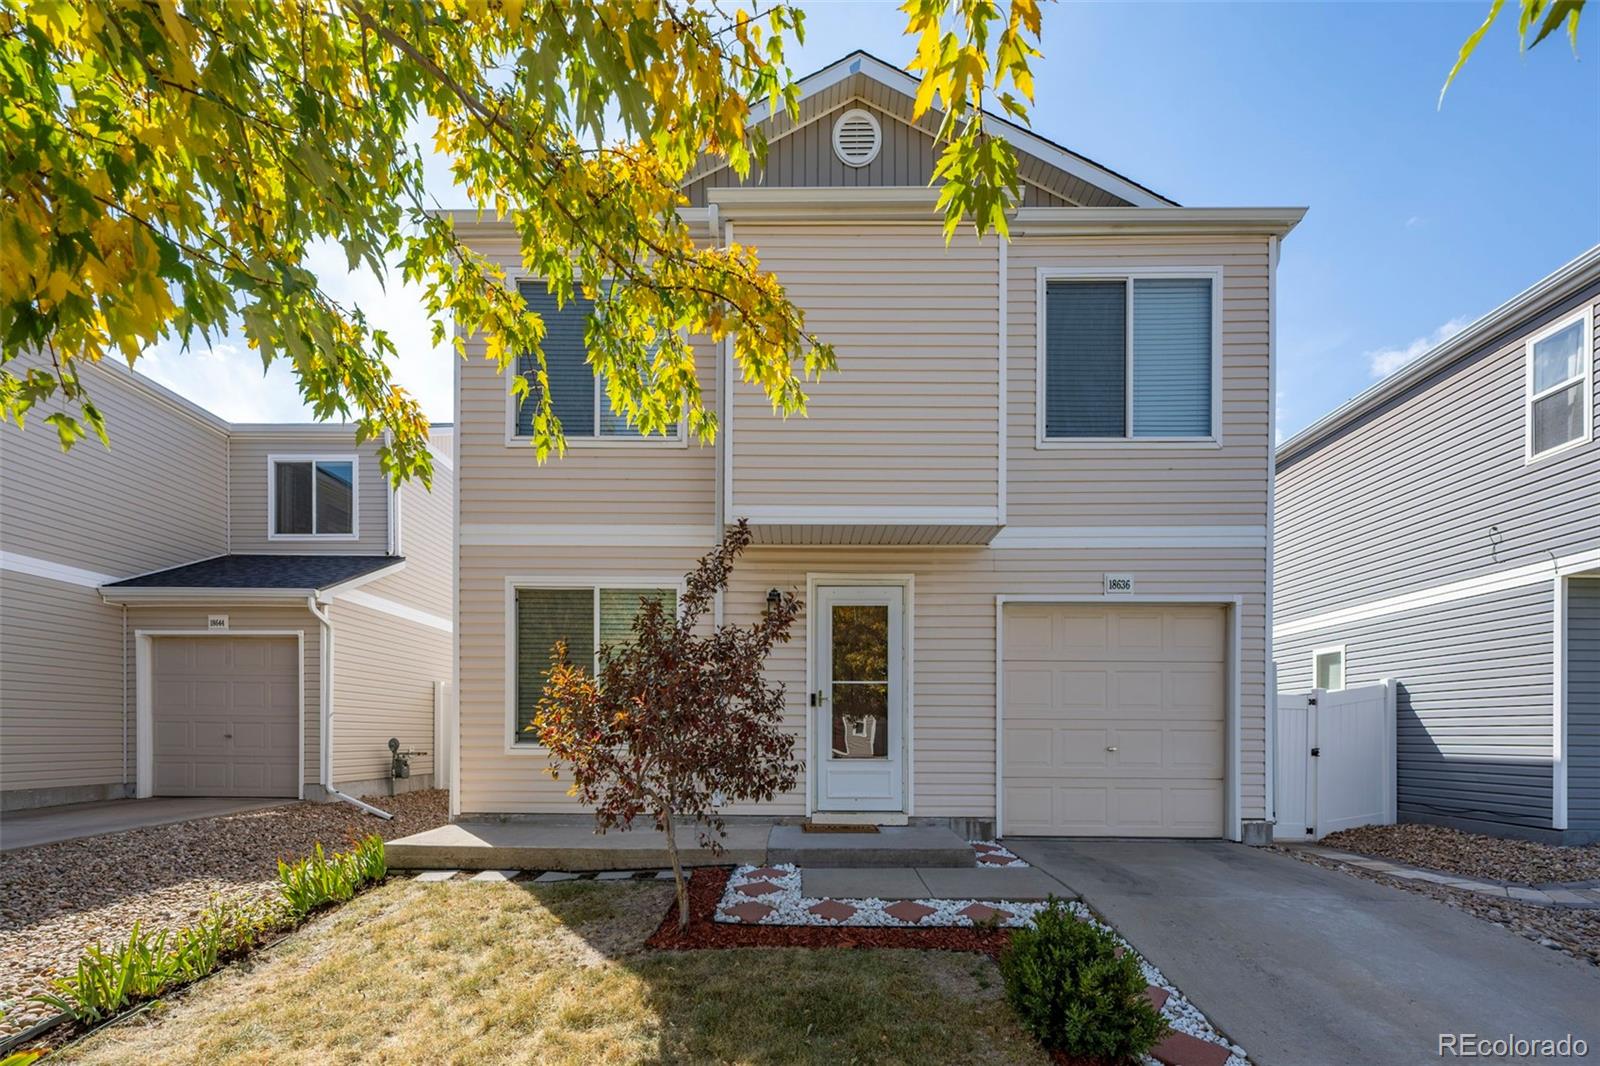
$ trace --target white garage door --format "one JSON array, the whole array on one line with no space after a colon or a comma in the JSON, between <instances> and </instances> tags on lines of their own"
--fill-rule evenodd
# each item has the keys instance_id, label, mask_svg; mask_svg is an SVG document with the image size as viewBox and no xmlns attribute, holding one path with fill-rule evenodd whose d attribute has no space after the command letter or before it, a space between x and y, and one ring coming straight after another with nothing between
<instances>
[{"instance_id":1,"label":"white garage door","mask_svg":"<svg viewBox=\"0 0 1600 1066\"><path fill-rule=\"evenodd\" d=\"M1218 837L1223 834L1224 807L1227 629L1225 609L1211 606L1027 605L1005 608L1003 777L1004 825L1006 834Z\"/></svg>"},{"instance_id":2,"label":"white garage door","mask_svg":"<svg viewBox=\"0 0 1600 1066\"><path fill-rule=\"evenodd\" d=\"M152 641L152 697L154 794L161 796L296 796L299 782L299 693L298 642L293 638L207 636L190 638L160 638Z\"/></svg>"}]
</instances>

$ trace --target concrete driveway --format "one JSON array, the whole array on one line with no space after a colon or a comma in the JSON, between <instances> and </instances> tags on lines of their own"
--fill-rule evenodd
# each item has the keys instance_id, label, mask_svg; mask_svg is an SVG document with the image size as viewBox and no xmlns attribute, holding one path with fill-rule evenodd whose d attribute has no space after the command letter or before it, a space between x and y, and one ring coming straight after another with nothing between
<instances>
[{"instance_id":1,"label":"concrete driveway","mask_svg":"<svg viewBox=\"0 0 1600 1066\"><path fill-rule=\"evenodd\" d=\"M1261 1066L1438 1063L1440 1033L1476 1033L1479 1037L1584 1038L1593 1057L1600 1058L1600 971L1432 899L1302 862L1281 853L1224 842L1006 839L1008 848L1076 890Z\"/></svg>"},{"instance_id":2,"label":"concrete driveway","mask_svg":"<svg viewBox=\"0 0 1600 1066\"><path fill-rule=\"evenodd\" d=\"M62 841L122 832L132 829L227 815L297 802L290 799L164 798L115 800L5 812L0 818L0 852Z\"/></svg>"}]
</instances>

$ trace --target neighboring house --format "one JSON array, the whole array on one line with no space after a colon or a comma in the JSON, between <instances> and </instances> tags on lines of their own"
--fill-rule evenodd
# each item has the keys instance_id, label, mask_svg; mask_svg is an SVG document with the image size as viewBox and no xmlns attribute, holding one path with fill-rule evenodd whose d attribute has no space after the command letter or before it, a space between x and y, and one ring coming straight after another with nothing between
<instances>
[{"instance_id":1,"label":"neighboring house","mask_svg":"<svg viewBox=\"0 0 1600 1066\"><path fill-rule=\"evenodd\" d=\"M690 175L683 216L703 241L752 244L808 315L808 327L837 346L840 371L811 386L808 417L777 419L757 388L729 379L726 350L703 344L697 366L723 426L714 448L673 436L642 439L611 414L584 357L582 300L558 311L541 283L523 281L516 237L508 225L458 212L457 231L504 267L546 319L551 391L569 438L566 457L539 466L525 436L529 422L475 339L457 368L459 773L453 801L460 816L575 812L567 781L546 775L547 756L525 733L557 637L582 661L625 633L641 592L675 599L683 576L731 523L746 517L756 536L718 610L729 623L757 620L772 589L794 590L806 603L791 642L775 651L769 671L787 686L789 719L806 766L798 790L743 813L892 822L933 820L980 832L1265 838L1269 508L1272 442L1273 281L1279 241L1301 217L1300 209L1186 209L1085 158L995 118L991 128L1018 148L1025 193L1008 242L961 231L947 247L930 188L937 115L912 121L915 78L857 52L801 82L801 119L765 119L773 141L765 172L746 184L709 159Z\"/></svg>"},{"instance_id":2,"label":"neighboring house","mask_svg":"<svg viewBox=\"0 0 1600 1066\"><path fill-rule=\"evenodd\" d=\"M1401 819L1568 841L1600 839L1600 441L1595 440L1596 317L1600 310L1600 248L1596 246L1411 364L1285 442L1277 452L1274 658L1280 690L1303 691L1394 678L1398 683L1398 808Z\"/></svg>"},{"instance_id":3,"label":"neighboring house","mask_svg":"<svg viewBox=\"0 0 1600 1066\"><path fill-rule=\"evenodd\" d=\"M111 446L89 438L63 454L44 410L0 429L0 798L8 809L133 796L323 797L331 786L358 794L388 790L390 736L408 750L435 751L435 686L450 681L451 427L434 427L435 479L432 493L412 482L393 492L378 465L375 441L357 445L352 425L237 425L227 423L141 375L107 363L83 369L83 382L106 419ZM433 780L430 754L413 761L412 787Z\"/></svg>"}]
</instances>

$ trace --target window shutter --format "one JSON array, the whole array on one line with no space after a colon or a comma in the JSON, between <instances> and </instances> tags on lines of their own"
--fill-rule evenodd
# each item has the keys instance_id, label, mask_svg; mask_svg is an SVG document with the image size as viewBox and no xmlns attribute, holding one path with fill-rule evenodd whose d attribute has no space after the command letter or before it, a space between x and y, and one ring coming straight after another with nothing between
<instances>
[{"instance_id":1,"label":"window shutter","mask_svg":"<svg viewBox=\"0 0 1600 1066\"><path fill-rule=\"evenodd\" d=\"M1134 279L1133 319L1133 437L1203 437L1212 435L1212 281L1204 278Z\"/></svg>"},{"instance_id":2,"label":"window shutter","mask_svg":"<svg viewBox=\"0 0 1600 1066\"><path fill-rule=\"evenodd\" d=\"M1046 436L1097 438L1125 436L1126 343L1125 338L1126 284L1119 281L1048 281L1046 288Z\"/></svg>"},{"instance_id":3,"label":"window shutter","mask_svg":"<svg viewBox=\"0 0 1600 1066\"><path fill-rule=\"evenodd\" d=\"M568 436L593 436L595 432L595 383L593 371L587 361L584 335L594 302L578 294L563 307L557 308L555 299L542 282L522 282L519 289L530 309L542 315L546 330L543 342L547 373L555 412ZM517 436L531 436L534 414L537 408L536 394L530 393L529 399L520 406L516 418ZM518 361L518 372L526 377L532 375L536 365L532 356L521 356Z\"/></svg>"},{"instance_id":4,"label":"window shutter","mask_svg":"<svg viewBox=\"0 0 1600 1066\"><path fill-rule=\"evenodd\" d=\"M531 742L531 736L522 731L533 718L551 662L553 645L559 640L567 640L569 662L592 672L594 665L594 590L590 588L572 589L519 589L516 594L517 686L517 741Z\"/></svg>"}]
</instances>

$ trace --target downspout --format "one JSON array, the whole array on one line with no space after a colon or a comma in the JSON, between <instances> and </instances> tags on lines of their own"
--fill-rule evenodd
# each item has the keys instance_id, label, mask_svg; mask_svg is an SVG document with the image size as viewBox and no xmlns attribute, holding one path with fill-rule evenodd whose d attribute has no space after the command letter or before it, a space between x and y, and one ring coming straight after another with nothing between
<instances>
[{"instance_id":1,"label":"downspout","mask_svg":"<svg viewBox=\"0 0 1600 1066\"><path fill-rule=\"evenodd\" d=\"M127 638L127 605L123 603L121 607L122 657L122 783L124 788L128 786L129 764L128 701L128 688L129 672Z\"/></svg>"},{"instance_id":2,"label":"downspout","mask_svg":"<svg viewBox=\"0 0 1600 1066\"><path fill-rule=\"evenodd\" d=\"M307 608L320 623L322 636L320 651L320 679L319 692L323 726L321 741L322 749L320 763L322 786L328 796L350 804L368 813L390 821L391 814L337 790L333 785L333 716L332 699L333 623L325 609L319 606L315 594L307 597Z\"/></svg>"}]
</instances>

